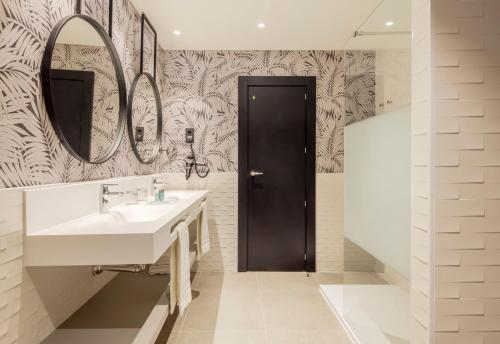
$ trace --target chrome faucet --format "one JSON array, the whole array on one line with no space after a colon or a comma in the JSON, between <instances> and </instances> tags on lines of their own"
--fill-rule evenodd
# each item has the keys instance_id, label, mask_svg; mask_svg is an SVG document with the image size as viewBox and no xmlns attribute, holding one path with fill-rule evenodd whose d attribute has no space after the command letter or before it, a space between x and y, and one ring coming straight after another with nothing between
<instances>
[{"instance_id":1,"label":"chrome faucet","mask_svg":"<svg viewBox=\"0 0 500 344\"><path fill-rule=\"evenodd\" d=\"M128 191L125 192L121 191L114 192L110 191L110 188L114 186L118 186L118 184L102 184L100 190L100 195L99 199L100 199L99 209L101 213L107 212L108 211L107 206L109 203L109 199L107 199L111 196L122 196L132 194L136 194L136 192L132 192Z\"/></svg>"}]
</instances>

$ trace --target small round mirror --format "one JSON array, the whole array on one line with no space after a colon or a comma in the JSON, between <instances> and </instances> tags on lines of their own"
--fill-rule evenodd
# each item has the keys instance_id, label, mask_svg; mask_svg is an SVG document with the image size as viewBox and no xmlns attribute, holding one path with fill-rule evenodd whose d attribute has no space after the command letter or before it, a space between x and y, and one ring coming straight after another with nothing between
<instances>
[{"instance_id":1,"label":"small round mirror","mask_svg":"<svg viewBox=\"0 0 500 344\"><path fill-rule=\"evenodd\" d=\"M149 164L155 161L159 154L162 135L162 110L160 96L155 80L149 73L141 73L134 79L129 96L128 105L128 130L132 148L139 161L145 164Z\"/></svg>"},{"instance_id":2,"label":"small round mirror","mask_svg":"<svg viewBox=\"0 0 500 344\"><path fill-rule=\"evenodd\" d=\"M56 25L49 38L42 64L42 74L44 97L51 122L58 136L67 150L79 160L95 164L102 163L111 158L119 146L125 126L126 106L126 89L123 72L117 53L108 35L94 19L83 15L75 15L63 19Z\"/></svg>"}]
</instances>

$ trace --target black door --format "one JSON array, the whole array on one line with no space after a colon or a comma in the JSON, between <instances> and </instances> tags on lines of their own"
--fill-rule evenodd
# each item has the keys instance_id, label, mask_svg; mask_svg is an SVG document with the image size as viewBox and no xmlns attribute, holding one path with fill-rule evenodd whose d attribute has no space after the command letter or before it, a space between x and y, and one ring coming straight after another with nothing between
<instances>
[{"instance_id":1,"label":"black door","mask_svg":"<svg viewBox=\"0 0 500 344\"><path fill-rule=\"evenodd\" d=\"M51 69L51 83L55 112L58 116L57 120L67 142L72 149L80 156L90 161L91 138L93 103L94 83L95 73L88 71L64 70Z\"/></svg>"},{"instance_id":2,"label":"black door","mask_svg":"<svg viewBox=\"0 0 500 344\"><path fill-rule=\"evenodd\" d=\"M239 157L247 162L240 165L240 182L243 181L246 191L245 200L240 202L240 212L246 219L246 265L247 270L301 271L306 269L307 237L308 214L307 210L308 188L308 156L307 147L314 138L308 140L308 86L304 78L269 78L255 78L256 84L248 83L239 87L245 87L246 99L246 110L244 114L240 108L240 116L245 116L246 120L240 130L240 145L246 145L244 155Z\"/></svg>"}]
</instances>

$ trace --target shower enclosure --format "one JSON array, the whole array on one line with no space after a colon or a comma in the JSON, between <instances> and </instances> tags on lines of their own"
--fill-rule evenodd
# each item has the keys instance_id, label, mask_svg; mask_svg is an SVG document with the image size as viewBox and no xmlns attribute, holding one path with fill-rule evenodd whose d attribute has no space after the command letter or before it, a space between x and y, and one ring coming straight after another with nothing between
<instances>
[{"instance_id":1,"label":"shower enclosure","mask_svg":"<svg viewBox=\"0 0 500 344\"><path fill-rule=\"evenodd\" d=\"M321 285L322 292L347 330L354 342L372 344L397 344L410 342L410 300L409 291L410 269L410 166L411 38L411 15L410 0L384 0L357 30L346 44L344 61L346 89L345 104L344 153L344 272L339 283Z\"/></svg>"}]
</instances>

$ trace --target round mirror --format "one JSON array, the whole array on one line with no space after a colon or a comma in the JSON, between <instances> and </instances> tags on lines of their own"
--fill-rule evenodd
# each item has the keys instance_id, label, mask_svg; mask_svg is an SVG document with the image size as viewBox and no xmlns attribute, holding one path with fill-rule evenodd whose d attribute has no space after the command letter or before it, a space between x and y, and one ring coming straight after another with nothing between
<instances>
[{"instance_id":1,"label":"round mirror","mask_svg":"<svg viewBox=\"0 0 500 344\"><path fill-rule=\"evenodd\" d=\"M109 36L94 19L83 15L74 15L61 20L52 31L42 60L42 77L44 98L49 116L55 131L65 147L71 154L82 161L95 164L102 163L111 158L119 146L125 126L126 106L126 87L122 68L116 51Z\"/></svg>"},{"instance_id":2,"label":"round mirror","mask_svg":"<svg viewBox=\"0 0 500 344\"><path fill-rule=\"evenodd\" d=\"M159 153L160 149L162 133L162 112L160 96L155 80L149 73L141 73L134 79L129 96L128 105L128 130L132 148L139 161L145 164L150 164L156 159Z\"/></svg>"}]
</instances>

